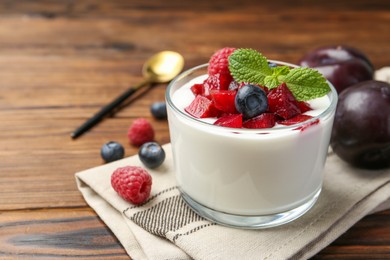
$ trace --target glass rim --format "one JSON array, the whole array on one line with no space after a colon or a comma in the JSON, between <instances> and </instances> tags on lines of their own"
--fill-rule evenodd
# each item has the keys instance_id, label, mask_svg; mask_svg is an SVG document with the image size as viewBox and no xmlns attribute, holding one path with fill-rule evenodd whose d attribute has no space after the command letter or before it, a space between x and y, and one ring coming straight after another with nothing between
<instances>
[{"instance_id":1,"label":"glass rim","mask_svg":"<svg viewBox=\"0 0 390 260\"><path fill-rule=\"evenodd\" d=\"M306 121L291 125L287 126L282 125L277 127L267 128L258 128L254 129L242 128L233 128L215 125L203 121L188 114L184 111L181 111L174 103L171 97L171 89L175 86L176 82L191 74L196 70L203 69L208 67L208 62L191 68L183 72L174 78L168 85L165 94L165 98L168 105L174 112L184 118L202 126L206 126L216 130L221 131L228 132L238 134L236 133L258 134L276 132L281 132L301 129L304 126L314 124L314 122L322 118L325 118L329 115L336 110L337 103L338 99L338 95L336 90L334 86L327 80L327 82L331 90L328 94L330 101L330 105L321 113ZM268 60L268 62L291 67L296 68L301 66L285 62L274 60Z\"/></svg>"}]
</instances>

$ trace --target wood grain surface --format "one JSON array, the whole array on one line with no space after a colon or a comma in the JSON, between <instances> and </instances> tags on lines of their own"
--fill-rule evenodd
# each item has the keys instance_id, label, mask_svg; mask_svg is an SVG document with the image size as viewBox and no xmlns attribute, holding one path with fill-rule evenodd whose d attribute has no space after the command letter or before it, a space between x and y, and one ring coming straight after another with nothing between
<instances>
[{"instance_id":1,"label":"wood grain surface","mask_svg":"<svg viewBox=\"0 0 390 260\"><path fill-rule=\"evenodd\" d=\"M75 1L36 0L1 0L0 5L0 259L32 258L37 259L73 258L88 259L129 259L124 250L110 231L86 204L76 186L74 176L76 172L103 164L99 148L107 141L113 140L124 144L127 157L137 153L137 148L128 144L126 132L134 118L145 117L151 121L156 131L156 141L162 144L170 142L167 122L153 119L148 108L154 101L163 101L166 84L153 86L127 102L125 106L77 140L70 139L70 133L103 106L132 85L142 80L141 68L144 61L156 52L163 50L176 50L184 55L187 68L206 62L214 51L225 46L255 48L269 58L295 63L308 51L323 45L343 44L353 46L365 52L377 69L390 64L390 2L386 0L272 1L228 0L198 1L172 0L168 1L118 0L111 1L85 0ZM390 211L388 210L364 218L342 236L318 254L314 259L390 259Z\"/></svg>"}]
</instances>

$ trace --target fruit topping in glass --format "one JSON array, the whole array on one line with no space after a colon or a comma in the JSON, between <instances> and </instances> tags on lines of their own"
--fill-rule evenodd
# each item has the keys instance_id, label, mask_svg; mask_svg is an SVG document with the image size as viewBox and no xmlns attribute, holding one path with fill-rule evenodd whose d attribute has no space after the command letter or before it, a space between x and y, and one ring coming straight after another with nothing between
<instances>
[{"instance_id":1,"label":"fruit topping in glass","mask_svg":"<svg viewBox=\"0 0 390 260\"><path fill-rule=\"evenodd\" d=\"M210 58L207 77L201 83L197 82L190 86L190 90L194 96L193 101L183 109L193 117L201 119L208 118L217 118L213 125L235 128L271 128L277 125L289 125L303 122L312 118L312 116L304 114L312 109L308 101L325 96L331 90L324 76L314 69L299 67L290 67L286 65L280 65L269 61L260 53L252 49L223 48L218 51Z\"/></svg>"}]
</instances>

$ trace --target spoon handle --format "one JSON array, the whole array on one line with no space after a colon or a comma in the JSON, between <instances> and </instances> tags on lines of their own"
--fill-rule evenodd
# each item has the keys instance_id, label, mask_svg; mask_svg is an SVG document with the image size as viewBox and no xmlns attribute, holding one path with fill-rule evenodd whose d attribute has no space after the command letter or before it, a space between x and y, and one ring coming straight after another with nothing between
<instances>
[{"instance_id":1,"label":"spoon handle","mask_svg":"<svg viewBox=\"0 0 390 260\"><path fill-rule=\"evenodd\" d=\"M72 138L75 139L87 131L101 121L105 116L111 112L129 97L142 87L149 83L147 80L143 82L137 85L138 86L131 87L111 102L105 106L98 112L92 117L87 120L87 121L74 131L71 135Z\"/></svg>"}]
</instances>

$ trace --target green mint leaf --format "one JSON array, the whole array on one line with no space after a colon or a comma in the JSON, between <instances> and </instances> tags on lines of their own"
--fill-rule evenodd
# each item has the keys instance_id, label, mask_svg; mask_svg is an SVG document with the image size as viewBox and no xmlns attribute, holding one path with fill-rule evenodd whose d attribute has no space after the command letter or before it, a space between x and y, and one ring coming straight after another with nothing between
<instances>
[{"instance_id":1,"label":"green mint leaf","mask_svg":"<svg viewBox=\"0 0 390 260\"><path fill-rule=\"evenodd\" d=\"M257 51L252 49L236 49L229 57L229 69L234 79L239 83L243 82L264 85L270 89L276 88L278 86L283 82L285 82L290 90L298 101L306 101L326 95L331 90L324 76L314 69L308 68L297 68L291 69L287 66L282 66L271 68L268 64L267 58Z\"/></svg>"},{"instance_id":2,"label":"green mint leaf","mask_svg":"<svg viewBox=\"0 0 390 260\"><path fill-rule=\"evenodd\" d=\"M289 74L290 68L286 66L280 66L278 67L272 68L272 75L266 76L264 80L264 85L267 86L268 89L272 89L277 87L278 86L283 82L280 80L281 76Z\"/></svg>"},{"instance_id":3,"label":"green mint leaf","mask_svg":"<svg viewBox=\"0 0 390 260\"><path fill-rule=\"evenodd\" d=\"M244 82L253 83L257 84L264 85L264 80L266 76L272 75L272 71L268 64L267 58L260 53L255 50L251 49L237 49L228 57L229 63L229 69L234 79L238 82Z\"/></svg>"},{"instance_id":4,"label":"green mint leaf","mask_svg":"<svg viewBox=\"0 0 390 260\"><path fill-rule=\"evenodd\" d=\"M299 101L305 101L316 98L321 97L327 94L331 90L324 76L316 70L309 68L298 67L293 69L286 75L281 77L295 97Z\"/></svg>"}]
</instances>

